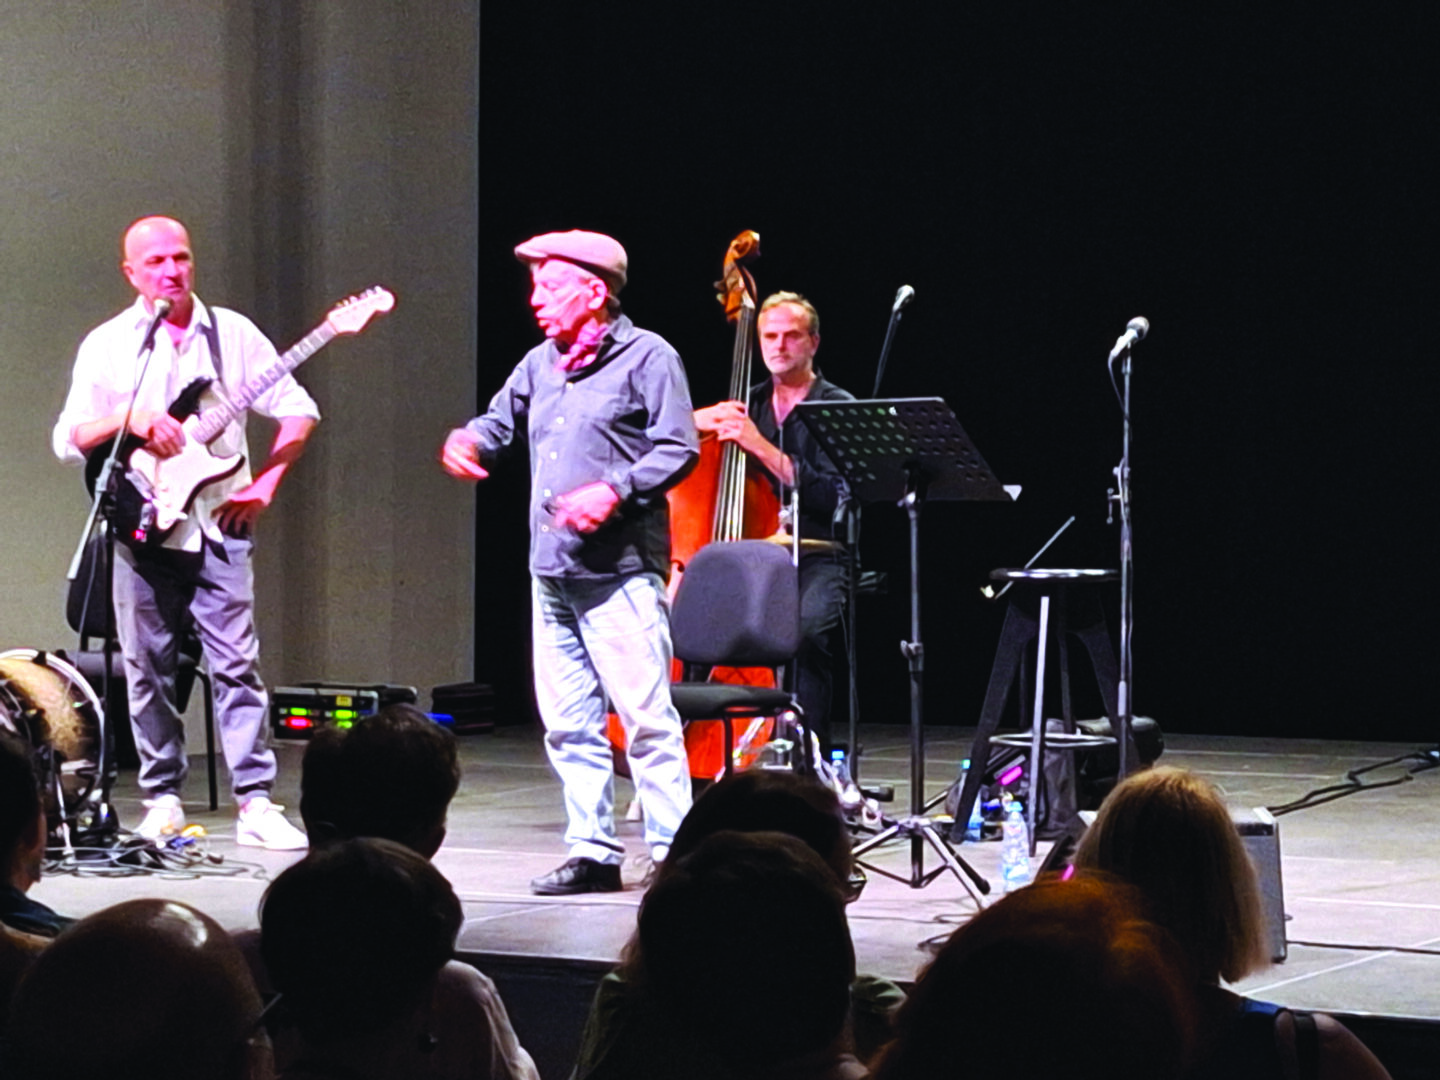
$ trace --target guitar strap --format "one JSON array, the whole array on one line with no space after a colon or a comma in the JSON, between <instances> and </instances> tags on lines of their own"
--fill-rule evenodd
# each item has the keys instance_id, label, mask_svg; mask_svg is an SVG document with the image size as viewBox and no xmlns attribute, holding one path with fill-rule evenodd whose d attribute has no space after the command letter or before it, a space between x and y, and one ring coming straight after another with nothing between
<instances>
[{"instance_id":1,"label":"guitar strap","mask_svg":"<svg viewBox=\"0 0 1440 1080\"><path fill-rule=\"evenodd\" d=\"M210 321L200 327L206 338L213 366L216 373L216 379L209 389L211 394L223 400L227 404L232 404L223 366L218 325L220 317L217 308L209 307Z\"/></svg>"},{"instance_id":2,"label":"guitar strap","mask_svg":"<svg viewBox=\"0 0 1440 1080\"><path fill-rule=\"evenodd\" d=\"M217 375L223 384L223 371L221 359L220 337L218 329L218 311L214 308L209 309L210 318L209 322L201 327L206 336L212 359Z\"/></svg>"}]
</instances>

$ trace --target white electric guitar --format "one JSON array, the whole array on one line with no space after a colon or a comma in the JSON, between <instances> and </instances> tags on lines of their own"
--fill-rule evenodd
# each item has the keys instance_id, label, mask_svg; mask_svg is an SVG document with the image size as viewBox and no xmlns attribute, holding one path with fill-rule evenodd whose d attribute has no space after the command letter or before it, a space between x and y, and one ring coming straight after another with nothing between
<instances>
[{"instance_id":1,"label":"white electric guitar","mask_svg":"<svg viewBox=\"0 0 1440 1080\"><path fill-rule=\"evenodd\" d=\"M206 486L235 474L244 464L244 454L216 455L209 447L259 396L337 336L360 333L373 317L390 311L396 302L392 293L377 285L336 305L323 322L278 358L276 363L240 388L234 397L200 410L200 397L213 381L199 378L186 387L168 409L170 415L182 422L186 440L181 452L170 457L159 457L147 450L140 436L126 435L118 459L126 467L117 484L112 518L119 538L132 546L158 546L180 522L187 518L197 496ZM86 483L92 490L112 444L108 441L92 449L87 462Z\"/></svg>"}]
</instances>

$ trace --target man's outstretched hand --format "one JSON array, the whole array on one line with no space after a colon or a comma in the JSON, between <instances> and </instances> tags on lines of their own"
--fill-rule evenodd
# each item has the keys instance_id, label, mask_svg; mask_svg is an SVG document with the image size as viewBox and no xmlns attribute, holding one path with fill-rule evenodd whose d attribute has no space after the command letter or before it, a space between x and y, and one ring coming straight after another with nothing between
<instances>
[{"instance_id":1,"label":"man's outstretched hand","mask_svg":"<svg viewBox=\"0 0 1440 1080\"><path fill-rule=\"evenodd\" d=\"M445 471L456 478L477 481L488 477L488 471L479 464L476 448L479 440L473 433L465 428L451 430L440 453L440 461Z\"/></svg>"}]
</instances>

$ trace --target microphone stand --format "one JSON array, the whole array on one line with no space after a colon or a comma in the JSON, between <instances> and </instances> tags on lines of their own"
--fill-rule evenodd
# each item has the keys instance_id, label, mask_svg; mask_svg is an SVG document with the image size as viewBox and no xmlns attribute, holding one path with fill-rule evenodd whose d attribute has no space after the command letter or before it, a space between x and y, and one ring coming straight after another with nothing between
<instances>
[{"instance_id":1,"label":"microphone stand","mask_svg":"<svg viewBox=\"0 0 1440 1080\"><path fill-rule=\"evenodd\" d=\"M1133 526L1131 509L1130 464L1132 429L1130 409L1131 393L1132 344L1127 344L1120 354L1121 370L1120 398L1123 418L1122 456L1114 471L1117 486L1110 494L1111 504L1119 511L1121 594L1117 698L1117 714L1114 733L1117 741L1118 761L1118 781L1129 775L1133 705L1132 698L1133 676Z\"/></svg>"},{"instance_id":2,"label":"microphone stand","mask_svg":"<svg viewBox=\"0 0 1440 1080\"><path fill-rule=\"evenodd\" d=\"M78 576L85 551L101 514L105 517L104 566L105 636L102 644L103 660L100 697L104 704L98 766L101 789L100 802L96 808L94 827L101 828L113 819L113 811L109 804L109 794L113 780L114 732L110 722L112 707L112 674L115 660L116 630L113 597L113 574L115 535L113 516L115 471L121 446L128 434L136 400L153 355L156 328L169 307L154 318L137 356L144 358L124 415L96 481L92 501L82 533L67 572L66 580L73 584ZM92 582L87 582L85 604L82 608L78 629L83 641L95 568L92 560Z\"/></svg>"},{"instance_id":3,"label":"microphone stand","mask_svg":"<svg viewBox=\"0 0 1440 1080\"><path fill-rule=\"evenodd\" d=\"M846 503L847 583L846 644L849 675L849 765L851 776L859 787L861 750L858 741L859 711L858 688L856 673L856 626L855 611L858 594L860 509L859 503L847 497ZM903 285L893 304L878 362L872 397L877 399L896 331L905 307L914 296L914 289ZM876 789L875 794L884 796L883 790Z\"/></svg>"},{"instance_id":4,"label":"microphone stand","mask_svg":"<svg viewBox=\"0 0 1440 1080\"><path fill-rule=\"evenodd\" d=\"M902 317L903 308L913 296L913 289L907 295L902 297L898 296L893 306L877 367L877 372L873 391L871 397L878 400L880 388L896 329ZM902 294L909 288L902 287Z\"/></svg>"}]
</instances>

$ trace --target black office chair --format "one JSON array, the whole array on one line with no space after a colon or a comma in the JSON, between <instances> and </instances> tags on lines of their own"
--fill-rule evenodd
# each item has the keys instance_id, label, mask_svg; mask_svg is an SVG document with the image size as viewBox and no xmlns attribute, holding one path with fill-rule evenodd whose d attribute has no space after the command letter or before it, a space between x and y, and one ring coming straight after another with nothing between
<instances>
[{"instance_id":1,"label":"black office chair","mask_svg":"<svg viewBox=\"0 0 1440 1080\"><path fill-rule=\"evenodd\" d=\"M81 638L76 650L54 650L83 675L98 696L105 692L105 641L107 626L106 603L108 599L104 536L101 532L88 541L76 579L70 583L66 607L67 623ZM202 685L206 741L209 807L212 811L218 809L218 790L213 700L210 676L200 665L203 650L197 633L188 622L181 643L176 678L176 706L181 713L185 711L197 679ZM117 641L112 651L113 661L110 674L110 698L105 704L107 728L115 751L109 758L112 763L126 758L125 764L138 764L131 736L123 659Z\"/></svg>"},{"instance_id":2,"label":"black office chair","mask_svg":"<svg viewBox=\"0 0 1440 1080\"><path fill-rule=\"evenodd\" d=\"M685 666L686 680L671 684L673 702L683 721L720 720L725 734L725 775L734 771L733 720L772 717L788 712L802 715L793 694L783 689L698 681L697 676L715 666L775 667L792 663L800 647L798 576L787 549L769 541L749 540L707 544L688 563L673 605L671 628L675 654ZM799 762L809 763L802 717Z\"/></svg>"}]
</instances>

